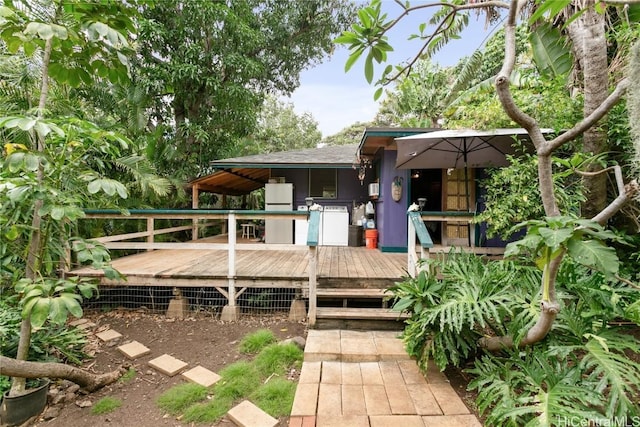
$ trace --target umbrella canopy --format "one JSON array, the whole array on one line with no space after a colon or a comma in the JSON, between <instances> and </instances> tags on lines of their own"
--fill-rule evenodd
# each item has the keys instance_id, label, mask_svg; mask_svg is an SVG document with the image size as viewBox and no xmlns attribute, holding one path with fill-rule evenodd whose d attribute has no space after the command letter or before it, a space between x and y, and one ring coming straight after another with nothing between
<instances>
[{"instance_id":1,"label":"umbrella canopy","mask_svg":"<svg viewBox=\"0 0 640 427\"><path fill-rule=\"evenodd\" d=\"M396 169L428 169L494 167L508 165L506 154L514 154L515 150L513 146L515 136L519 140L530 141L527 131L521 128L505 129L477 130L470 129L458 130L446 130L424 133L395 139L397 144L397 150ZM542 133L550 133L551 129L545 129Z\"/></svg>"}]
</instances>

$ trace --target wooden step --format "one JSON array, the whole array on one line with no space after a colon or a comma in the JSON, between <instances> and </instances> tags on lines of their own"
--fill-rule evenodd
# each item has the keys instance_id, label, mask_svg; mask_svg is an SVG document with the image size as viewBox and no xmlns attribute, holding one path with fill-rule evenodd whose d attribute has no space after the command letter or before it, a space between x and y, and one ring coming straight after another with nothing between
<instances>
[{"instance_id":1,"label":"wooden step","mask_svg":"<svg viewBox=\"0 0 640 427\"><path fill-rule=\"evenodd\" d=\"M316 293L317 297L330 298L383 298L391 295L386 289L356 288L317 288Z\"/></svg>"},{"instance_id":2,"label":"wooden step","mask_svg":"<svg viewBox=\"0 0 640 427\"><path fill-rule=\"evenodd\" d=\"M406 319L410 316L405 313L401 313L383 308L363 308L341 307L317 307L316 319L351 319L374 320L401 320Z\"/></svg>"}]
</instances>

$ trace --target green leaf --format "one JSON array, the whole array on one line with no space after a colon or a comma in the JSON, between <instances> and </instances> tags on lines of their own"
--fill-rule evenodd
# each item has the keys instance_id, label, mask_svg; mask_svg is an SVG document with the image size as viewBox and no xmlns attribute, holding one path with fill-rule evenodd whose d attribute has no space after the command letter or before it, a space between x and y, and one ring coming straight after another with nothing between
<instances>
[{"instance_id":1,"label":"green leaf","mask_svg":"<svg viewBox=\"0 0 640 427\"><path fill-rule=\"evenodd\" d=\"M13 225L9 227L7 231L5 231L4 236L7 240L12 241L13 241L18 238L20 234L18 229L17 226Z\"/></svg>"},{"instance_id":2,"label":"green leaf","mask_svg":"<svg viewBox=\"0 0 640 427\"><path fill-rule=\"evenodd\" d=\"M531 16L529 20L530 23L535 23L539 19L548 14L551 19L555 18L561 11L571 3L571 0L555 0L549 1L538 2L538 6L535 12Z\"/></svg>"},{"instance_id":3,"label":"green leaf","mask_svg":"<svg viewBox=\"0 0 640 427\"><path fill-rule=\"evenodd\" d=\"M38 170L40 164L39 160L40 160L38 156L34 154L30 153L26 153L24 158L25 168L26 170L34 172Z\"/></svg>"},{"instance_id":4,"label":"green leaf","mask_svg":"<svg viewBox=\"0 0 640 427\"><path fill-rule=\"evenodd\" d=\"M87 188L90 194L96 194L101 188L101 184L99 180L93 180L95 181L91 181L88 185Z\"/></svg>"},{"instance_id":5,"label":"green leaf","mask_svg":"<svg viewBox=\"0 0 640 427\"><path fill-rule=\"evenodd\" d=\"M354 64L360 57L364 50L363 48L359 48L352 53L351 53L347 60L345 64L345 72L348 72Z\"/></svg>"},{"instance_id":6,"label":"green leaf","mask_svg":"<svg viewBox=\"0 0 640 427\"><path fill-rule=\"evenodd\" d=\"M357 12L360 20L364 27L369 28L370 28L372 23L371 18L368 13L366 9L361 9Z\"/></svg>"},{"instance_id":7,"label":"green leaf","mask_svg":"<svg viewBox=\"0 0 640 427\"><path fill-rule=\"evenodd\" d=\"M374 96L374 101L377 101L379 99L383 92L383 87L380 87L375 91Z\"/></svg>"},{"instance_id":8,"label":"green leaf","mask_svg":"<svg viewBox=\"0 0 640 427\"><path fill-rule=\"evenodd\" d=\"M572 57L569 48L565 45L564 40L558 29L549 24L545 24L535 28L531 33L529 38L531 44L534 60L539 71L543 75L550 78L560 77L564 77L568 74L572 67Z\"/></svg>"},{"instance_id":9,"label":"green leaf","mask_svg":"<svg viewBox=\"0 0 640 427\"><path fill-rule=\"evenodd\" d=\"M39 298L36 302L31 310L30 317L31 323L33 327L39 327L43 326L49 316L50 310L51 298Z\"/></svg>"},{"instance_id":10,"label":"green leaf","mask_svg":"<svg viewBox=\"0 0 640 427\"><path fill-rule=\"evenodd\" d=\"M64 303L59 297L50 299L49 315L48 317L50 318L52 323L57 324L62 324L66 321L67 317L67 312L66 307Z\"/></svg>"},{"instance_id":11,"label":"green leaf","mask_svg":"<svg viewBox=\"0 0 640 427\"><path fill-rule=\"evenodd\" d=\"M58 221L64 218L65 218L65 207L63 206L56 206L52 207L50 215L51 215L51 218Z\"/></svg>"},{"instance_id":12,"label":"green leaf","mask_svg":"<svg viewBox=\"0 0 640 427\"><path fill-rule=\"evenodd\" d=\"M76 299L80 296L73 294L65 293L60 295L60 299L64 304L68 312L72 314L74 317L78 318L82 317L83 311L79 301Z\"/></svg>"},{"instance_id":13,"label":"green leaf","mask_svg":"<svg viewBox=\"0 0 640 427\"><path fill-rule=\"evenodd\" d=\"M339 44L352 44L360 42L358 37L355 33L351 32L345 31L342 35L334 39L334 43Z\"/></svg>"},{"instance_id":14,"label":"green leaf","mask_svg":"<svg viewBox=\"0 0 640 427\"><path fill-rule=\"evenodd\" d=\"M609 277L613 276L618 273L619 265L619 260L614 249L605 245L601 241L591 240L570 239L567 246L569 255L578 262L589 267L594 267Z\"/></svg>"},{"instance_id":15,"label":"green leaf","mask_svg":"<svg viewBox=\"0 0 640 427\"><path fill-rule=\"evenodd\" d=\"M31 118L23 118L19 120L17 125L21 130L26 131L30 130L36 124L36 120Z\"/></svg>"},{"instance_id":16,"label":"green leaf","mask_svg":"<svg viewBox=\"0 0 640 427\"><path fill-rule=\"evenodd\" d=\"M552 229L544 227L540 227L538 231L544 242L547 246L555 250L572 237L573 229L568 228L558 229Z\"/></svg>"},{"instance_id":17,"label":"green leaf","mask_svg":"<svg viewBox=\"0 0 640 427\"><path fill-rule=\"evenodd\" d=\"M371 83L373 79L373 75L374 71L373 66L373 54L371 50L370 51L365 61L365 77L368 83Z\"/></svg>"},{"instance_id":18,"label":"green leaf","mask_svg":"<svg viewBox=\"0 0 640 427\"><path fill-rule=\"evenodd\" d=\"M91 298L96 290L97 292L97 288L94 284L88 283L81 283L79 284L78 285L78 289L81 295L85 298Z\"/></svg>"}]
</instances>

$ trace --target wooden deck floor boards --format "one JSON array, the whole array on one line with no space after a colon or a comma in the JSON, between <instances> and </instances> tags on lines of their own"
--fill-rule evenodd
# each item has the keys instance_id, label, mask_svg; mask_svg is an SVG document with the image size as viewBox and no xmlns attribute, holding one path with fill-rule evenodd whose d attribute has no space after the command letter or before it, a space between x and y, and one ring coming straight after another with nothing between
<instances>
[{"instance_id":1,"label":"wooden deck floor boards","mask_svg":"<svg viewBox=\"0 0 640 427\"><path fill-rule=\"evenodd\" d=\"M112 263L113 267L129 278L129 283L135 283L135 278L154 278L154 283L159 283L163 280L167 281L166 286L171 286L171 279L180 278L198 279L205 283L206 279L226 279L228 275L228 254L226 250L174 249L167 249L141 253L116 259ZM342 247L320 246L318 250L318 277L332 279L388 279L397 280L404 275L404 267L406 263L406 254L386 253L362 247ZM298 281L308 279L309 252L307 246L300 246L300 250L243 250L240 241L236 255L236 268L235 277L250 280L261 280ZM103 273L86 267L74 270L69 274L74 275L100 277Z\"/></svg>"}]
</instances>

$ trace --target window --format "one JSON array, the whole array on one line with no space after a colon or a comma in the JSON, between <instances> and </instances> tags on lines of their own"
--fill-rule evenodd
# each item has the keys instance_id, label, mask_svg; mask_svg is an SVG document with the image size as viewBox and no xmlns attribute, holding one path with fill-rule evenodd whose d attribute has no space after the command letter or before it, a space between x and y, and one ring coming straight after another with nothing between
<instances>
[{"instance_id":1,"label":"window","mask_svg":"<svg viewBox=\"0 0 640 427\"><path fill-rule=\"evenodd\" d=\"M309 169L309 196L316 198L335 199L337 196L337 173L336 169Z\"/></svg>"}]
</instances>

